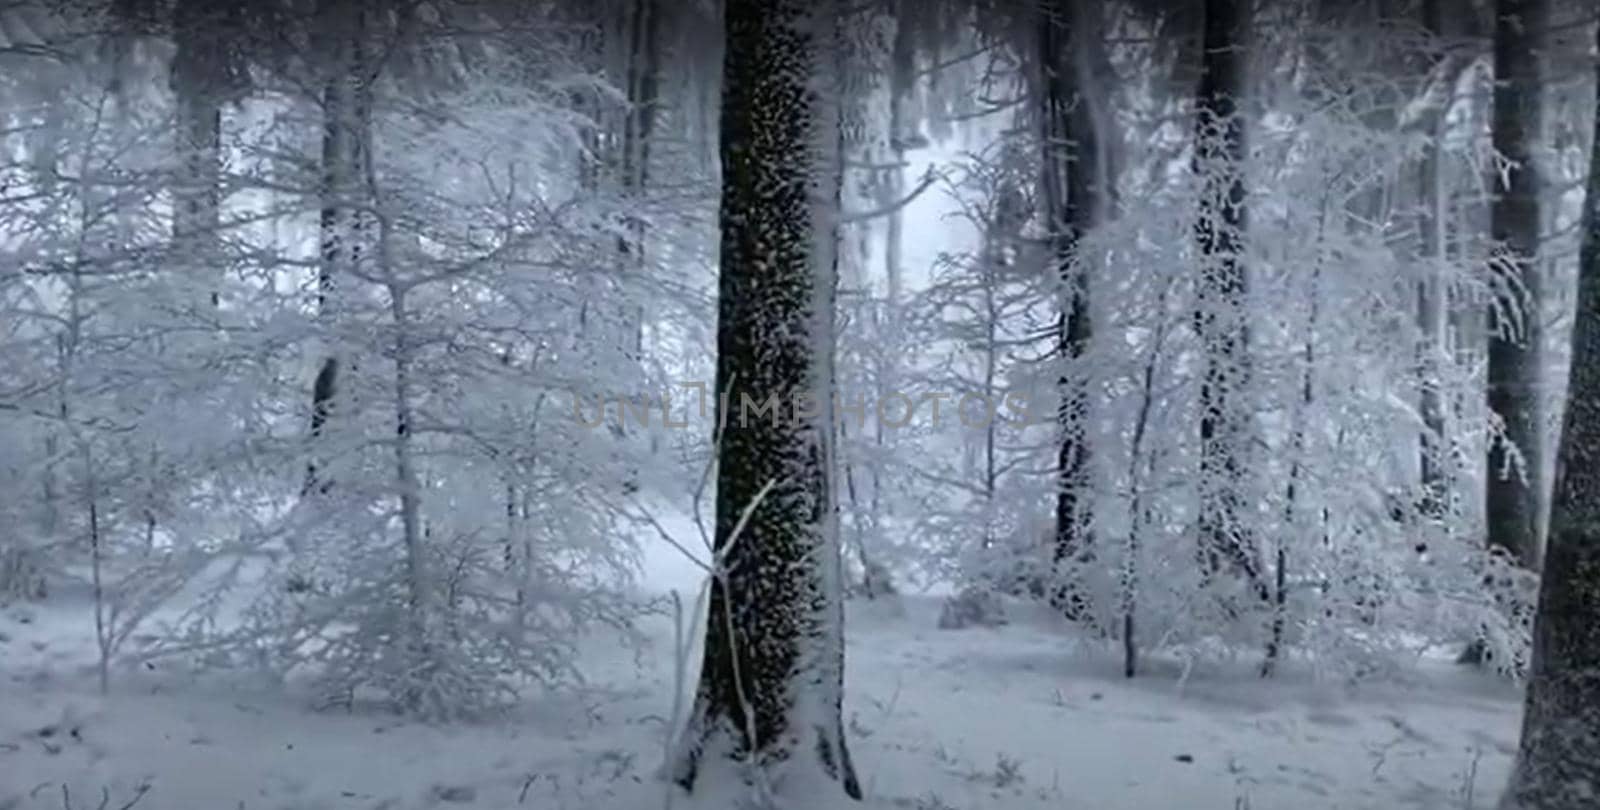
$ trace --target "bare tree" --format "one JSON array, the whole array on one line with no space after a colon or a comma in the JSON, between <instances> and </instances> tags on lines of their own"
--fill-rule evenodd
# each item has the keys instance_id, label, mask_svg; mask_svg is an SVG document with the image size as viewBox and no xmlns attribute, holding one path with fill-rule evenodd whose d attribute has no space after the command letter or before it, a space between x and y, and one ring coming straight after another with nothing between
<instances>
[{"instance_id":1,"label":"bare tree","mask_svg":"<svg viewBox=\"0 0 1600 810\"><path fill-rule=\"evenodd\" d=\"M1447 200L1445 163L1439 146L1446 126L1447 83L1454 81L1461 66L1441 55L1431 55L1425 58L1423 95L1432 101L1418 123L1431 136L1424 142L1422 156L1415 169L1418 190L1417 217L1420 256L1425 266L1423 278L1418 281L1418 326L1420 333L1420 412L1423 422L1419 447L1419 464L1422 493L1421 513L1437 521L1445 516L1451 485L1448 469L1446 405L1438 372L1446 349L1447 289L1440 270L1447 258ZM1440 0L1424 0L1421 10L1423 32L1436 40L1443 32L1444 18Z\"/></svg>"},{"instance_id":2,"label":"bare tree","mask_svg":"<svg viewBox=\"0 0 1600 810\"><path fill-rule=\"evenodd\" d=\"M1037 58L1041 72L1039 91L1042 108L1043 196L1049 231L1049 256L1062 282L1056 353L1063 367L1057 382L1059 439L1054 560L1068 568L1086 563L1092 553L1092 515L1088 496L1090 456L1086 433L1089 416L1088 380L1080 366L1092 335L1088 270L1077 254L1079 241L1093 221L1092 183L1095 173L1096 135L1090 106L1081 92L1079 62L1086 15L1074 0L1048 0L1041 9ZM1076 576L1069 574L1051 600L1071 618L1079 618L1087 608L1084 597L1072 583Z\"/></svg>"},{"instance_id":3,"label":"bare tree","mask_svg":"<svg viewBox=\"0 0 1600 810\"><path fill-rule=\"evenodd\" d=\"M369 189L364 180L371 150L371 125L374 58L369 40L371 13L365 0L323 0L319 9L319 24L330 61L322 94L323 120L320 197L320 262L317 291L318 313L329 336L338 332L340 280L371 259L372 224L362 199ZM313 383L310 435L313 445L319 440L334 409L340 385L341 360L337 345L328 347ZM333 482L318 470L314 445L302 494L327 491Z\"/></svg>"},{"instance_id":4,"label":"bare tree","mask_svg":"<svg viewBox=\"0 0 1600 810\"><path fill-rule=\"evenodd\" d=\"M1200 262L1197 323L1205 364L1200 393L1200 559L1207 578L1228 566L1245 578L1264 602L1270 597L1262 576L1251 532L1241 519L1243 470L1239 456L1245 447L1249 416L1243 400L1248 378L1248 329L1246 318L1247 271L1241 255L1247 214L1244 178L1245 126L1241 102L1247 87L1245 46L1251 21L1248 0L1206 0L1204 12L1202 68L1197 95L1198 108L1195 163L1202 185L1196 232Z\"/></svg>"}]
</instances>

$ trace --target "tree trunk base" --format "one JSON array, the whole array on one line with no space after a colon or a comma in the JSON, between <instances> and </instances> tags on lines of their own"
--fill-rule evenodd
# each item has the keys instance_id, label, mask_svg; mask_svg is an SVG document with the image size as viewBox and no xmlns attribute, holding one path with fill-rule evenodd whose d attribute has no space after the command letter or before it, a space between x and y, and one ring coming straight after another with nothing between
<instances>
[{"instance_id":1,"label":"tree trunk base","mask_svg":"<svg viewBox=\"0 0 1600 810\"><path fill-rule=\"evenodd\" d=\"M1515 766L1500 806L1509 810L1592 810L1597 804L1595 791L1600 788L1600 539L1576 530L1551 536L1536 628L1534 660L1530 672L1520 744Z\"/></svg>"},{"instance_id":2,"label":"tree trunk base","mask_svg":"<svg viewBox=\"0 0 1600 810\"><path fill-rule=\"evenodd\" d=\"M742 790L757 799L760 808L783 808L786 796L813 801L841 787L848 798L859 801L864 795L841 730L836 736L815 731L810 741L783 752L758 752L752 757L743 752L739 736L722 722L689 727L679 745L666 773L674 785L690 794L722 796L730 790Z\"/></svg>"}]
</instances>

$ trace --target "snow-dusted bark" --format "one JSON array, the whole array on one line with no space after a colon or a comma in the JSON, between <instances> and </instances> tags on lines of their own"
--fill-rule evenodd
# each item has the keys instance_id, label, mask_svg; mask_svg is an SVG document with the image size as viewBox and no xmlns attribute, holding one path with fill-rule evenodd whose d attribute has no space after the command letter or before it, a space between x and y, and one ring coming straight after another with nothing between
<instances>
[{"instance_id":1,"label":"snow-dusted bark","mask_svg":"<svg viewBox=\"0 0 1600 810\"><path fill-rule=\"evenodd\" d=\"M1573 330L1569 398L1559 445L1549 538L1535 622L1534 642L1520 746L1510 782L1500 804L1501 810L1575 810L1600 806L1600 141L1597 137L1592 148L1584 216L1576 314Z\"/></svg>"},{"instance_id":2,"label":"snow-dusted bark","mask_svg":"<svg viewBox=\"0 0 1600 810\"><path fill-rule=\"evenodd\" d=\"M658 117L661 60L660 19L665 12L660 0L629 0L623 15L622 30L628 45L624 73L627 83L625 90L628 104L622 135L621 176L622 194L635 206L643 205L650 180L651 148ZM645 220L636 212L629 217L628 236L619 241L625 263L624 272L645 268ZM645 310L642 305L631 305L623 318L626 331L624 353L637 361L642 349Z\"/></svg>"},{"instance_id":3,"label":"snow-dusted bark","mask_svg":"<svg viewBox=\"0 0 1600 810\"><path fill-rule=\"evenodd\" d=\"M1424 277L1418 281L1418 328L1421 333L1419 367L1421 373L1419 410L1423 421L1419 447L1419 464L1423 515L1436 520L1445 517L1451 485L1447 462L1449 458L1446 410L1439 369L1446 361L1447 285L1441 274L1446 261L1448 221L1444 163L1439 146L1447 129L1444 111L1445 88L1451 86L1461 68L1457 63L1442 58L1426 62L1428 70L1421 96L1430 103L1418 105L1427 112L1418 123L1432 136L1424 143L1422 157L1417 166L1419 252L1424 264ZM1431 36L1438 37L1444 24L1440 0L1424 0L1421 9L1423 31Z\"/></svg>"},{"instance_id":4,"label":"snow-dusted bark","mask_svg":"<svg viewBox=\"0 0 1600 810\"><path fill-rule=\"evenodd\" d=\"M361 204L367 188L364 177L371 146L371 83L366 42L368 9L364 0L325 0L318 12L331 62L322 95L323 123L321 166L320 259L317 296L319 315L328 331L337 329L341 277L359 268L369 257L370 221ZM338 345L329 345L313 383L310 435L312 446L303 493L328 490L332 482L318 470L316 445L335 406L342 369Z\"/></svg>"},{"instance_id":5,"label":"snow-dusted bark","mask_svg":"<svg viewBox=\"0 0 1600 810\"><path fill-rule=\"evenodd\" d=\"M903 261L904 225L905 169L908 152L922 139L913 103L916 90L917 45L912 17L916 0L895 0L893 7L894 31L889 50L888 89L888 155L892 167L879 173L875 183L877 207L887 211L883 241L883 264L885 291L881 309L873 312L881 360L875 367L875 392L878 402L885 402L890 393L899 390L905 340ZM870 489L864 531L857 532L857 549L863 568L863 588L868 599L894 592L888 569L875 559L869 545L878 538L867 539L893 512L892 499L885 497L884 464L870 464ZM873 419L873 444L878 459L888 458L898 444L897 437L878 419Z\"/></svg>"},{"instance_id":6,"label":"snow-dusted bark","mask_svg":"<svg viewBox=\"0 0 1600 810\"><path fill-rule=\"evenodd\" d=\"M914 0L897 0L895 8L895 33L891 45L889 79L889 148L896 168L884 173L878 206L890 209L886 221L884 256L887 332L892 341L900 338L900 308L903 296L903 275L902 258L904 222L904 207L892 205L904 196L904 165L909 148L921 138L912 105L916 79L916 30L911 20L915 10ZM892 382L886 382L885 391L893 388Z\"/></svg>"},{"instance_id":7,"label":"snow-dusted bark","mask_svg":"<svg viewBox=\"0 0 1600 810\"><path fill-rule=\"evenodd\" d=\"M393 385L395 396L396 436L394 444L396 486L398 490L407 586L407 652L420 670L415 675L419 687L400 697L407 709L430 715L441 715L447 708L427 705L432 696L421 686L432 675L433 657L429 637L430 595L434 589L428 569L429 551L425 548L422 509L422 484L416 466L413 430L415 393L413 389L414 355L411 338L413 329L406 306L405 285L394 283L388 289L395 332Z\"/></svg>"},{"instance_id":8,"label":"snow-dusted bark","mask_svg":"<svg viewBox=\"0 0 1600 810\"><path fill-rule=\"evenodd\" d=\"M624 184L634 189L642 188L648 182L650 147L658 112L660 76L660 18L664 11L660 6L660 0L632 0L628 5L624 27L629 45L626 74L628 84L626 90L629 106L624 135Z\"/></svg>"},{"instance_id":9,"label":"snow-dusted bark","mask_svg":"<svg viewBox=\"0 0 1600 810\"><path fill-rule=\"evenodd\" d=\"M1090 459L1086 430L1089 419L1089 383L1080 363L1092 336L1088 267L1077 257L1079 240L1092 223L1098 147L1091 107L1080 91L1079 59L1084 32L1079 30L1085 16L1075 0L1048 0L1041 9L1037 57L1041 72L1038 90L1042 107L1043 194L1049 228L1050 258L1062 282L1056 351L1062 370L1057 382L1059 435L1054 560L1070 569L1087 561L1092 551L1092 518L1088 496ZM1077 576L1070 572L1051 600L1070 617L1079 618L1088 606L1073 582Z\"/></svg>"},{"instance_id":10,"label":"snow-dusted bark","mask_svg":"<svg viewBox=\"0 0 1600 810\"><path fill-rule=\"evenodd\" d=\"M1539 314L1542 297L1538 263L1540 231L1540 184L1534 154L1542 124L1541 51L1550 17L1547 0L1497 0L1494 36L1494 110L1491 129L1494 148L1508 162L1491 210L1490 236L1506 250L1503 270L1521 290L1522 312L1508 319L1502 309L1492 309L1488 359L1488 405L1504 422L1504 438L1489 445L1485 500L1487 538L1490 546L1502 548L1527 567L1538 567L1539 474L1542 438L1539 396L1541 363ZM1522 457L1519 463L1510 462L1511 447Z\"/></svg>"},{"instance_id":11,"label":"snow-dusted bark","mask_svg":"<svg viewBox=\"0 0 1600 810\"><path fill-rule=\"evenodd\" d=\"M1199 258L1197 323L1205 364L1200 393L1200 557L1207 576L1228 567L1247 579L1263 601L1270 596L1261 575L1253 537L1241 518L1243 470L1239 456L1246 446L1249 416L1242 398L1248 386L1248 330L1245 316L1247 273L1241 254L1247 213L1244 186L1245 124L1240 102L1247 88L1247 56L1245 48L1250 22L1250 4L1244 0L1206 0L1204 14L1202 69L1197 95L1196 168L1201 180L1201 197L1196 230Z\"/></svg>"},{"instance_id":12,"label":"snow-dusted bark","mask_svg":"<svg viewBox=\"0 0 1600 810\"><path fill-rule=\"evenodd\" d=\"M747 782L764 794L819 797L836 788L857 799L862 794L847 751L842 723L843 641L842 574L830 469L833 306L839 190L837 96L831 72L837 7L805 0L729 0L724 11L726 44L721 132L722 183L717 375L719 425L715 541L720 568L710 592L704 652L696 695L671 776L688 790ZM781 404L779 416L755 414L740 403L771 398Z\"/></svg>"}]
</instances>

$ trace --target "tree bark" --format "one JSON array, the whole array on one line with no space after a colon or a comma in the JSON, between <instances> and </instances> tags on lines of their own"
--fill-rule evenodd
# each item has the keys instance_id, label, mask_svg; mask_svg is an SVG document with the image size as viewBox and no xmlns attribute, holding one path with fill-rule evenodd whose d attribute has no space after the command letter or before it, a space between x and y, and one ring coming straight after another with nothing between
<instances>
[{"instance_id":1,"label":"tree bark","mask_svg":"<svg viewBox=\"0 0 1600 810\"><path fill-rule=\"evenodd\" d=\"M337 334L341 296L340 282L351 283L348 274L370 259L371 223L361 204L368 187L363 180L370 152L371 132L371 75L366 41L366 0L326 0L319 10L333 62L323 90L322 175L320 189L320 261L317 292L318 314L328 344L313 385L310 434L312 458L308 463L302 495L327 492L333 482L319 469L315 454L340 392L340 374L347 371L341 362Z\"/></svg>"},{"instance_id":2,"label":"tree bark","mask_svg":"<svg viewBox=\"0 0 1600 810\"><path fill-rule=\"evenodd\" d=\"M1037 56L1042 70L1039 88L1042 111L1042 187L1049 230L1049 256L1061 284L1056 353L1062 369L1058 377L1058 430L1056 520L1053 558L1060 572L1051 602L1073 620L1083 618L1090 606L1077 584L1077 569L1091 560L1093 543L1090 489L1090 450L1087 434L1090 408L1087 377L1081 363L1093 334L1088 270L1077 253L1082 236L1093 225L1095 170L1098 151L1092 109L1081 91L1081 76L1077 61L1084 32L1078 30L1086 17L1075 0L1047 0L1041 10Z\"/></svg>"},{"instance_id":3,"label":"tree bark","mask_svg":"<svg viewBox=\"0 0 1600 810\"><path fill-rule=\"evenodd\" d=\"M832 493L832 355L839 193L837 83L832 80L838 7L806 0L728 0L724 7L725 43L721 131L722 191L717 369L719 446L714 547L719 568L711 586L701 676L671 775L690 791L707 781L746 780L762 793L818 796L840 787L853 799L862 795L847 749L841 715L844 664L842 578L836 506ZM766 402L770 396L782 404L776 416L754 414L745 401ZM749 770L717 774L743 763Z\"/></svg>"},{"instance_id":4,"label":"tree bark","mask_svg":"<svg viewBox=\"0 0 1600 810\"><path fill-rule=\"evenodd\" d=\"M879 344L875 377L877 402L885 402L890 393L898 390L904 346L902 306L903 282L904 205L896 204L905 198L905 166L908 153L920 139L919 122L912 105L916 79L916 30L912 21L915 0L894 0L895 33L890 48L888 146L891 167L879 173L876 184L878 207L889 211L885 220L883 263L886 289L881 309L873 309ZM885 516L893 516L893 503L884 496L882 460L891 454L896 441L881 420L873 419L873 441L877 458L869 467L870 484L867 525L875 536ZM888 570L869 558L865 531L860 534L857 545L864 571L879 571L883 585L889 585ZM869 599L875 589L868 587Z\"/></svg>"},{"instance_id":5,"label":"tree bark","mask_svg":"<svg viewBox=\"0 0 1600 810\"><path fill-rule=\"evenodd\" d=\"M428 716L442 716L445 707L427 704L431 695L421 686L430 679L436 666L429 627L433 586L429 569L422 509L423 486L416 467L412 430L414 416L413 351L410 339L411 326L403 286L393 283L389 288L391 315L395 327L394 386L396 430L395 445L395 482L399 501L406 572L407 649L414 679L401 699L405 709Z\"/></svg>"},{"instance_id":6,"label":"tree bark","mask_svg":"<svg viewBox=\"0 0 1600 810\"><path fill-rule=\"evenodd\" d=\"M1450 452L1440 370L1446 351L1447 290L1441 272L1447 257L1445 175L1439 147L1445 132L1445 110L1441 104L1423 125L1432 136L1424 142L1422 157L1417 166L1417 216L1423 276L1417 284L1420 375L1419 411L1424 425L1419 438L1419 476L1422 494L1419 512L1429 520L1442 521L1447 515L1452 484L1449 469ZM1435 39L1441 34L1444 22L1440 0L1423 0L1421 11L1423 31ZM1427 59L1422 66L1423 85L1419 93L1432 93L1431 84L1442 65L1443 57ZM1439 77L1441 81L1454 80L1453 72Z\"/></svg>"},{"instance_id":7,"label":"tree bark","mask_svg":"<svg viewBox=\"0 0 1600 810\"><path fill-rule=\"evenodd\" d=\"M1542 437L1540 414L1540 314L1542 298L1539 268L1536 262L1540 240L1539 179L1533 152L1542 126L1542 85L1541 54L1549 18L1547 0L1499 0L1496 9L1494 40L1493 146L1510 163L1504 188L1491 205L1491 237L1503 247L1508 271L1522 290L1520 317L1508 321L1501 309L1491 307L1487 379L1488 406L1505 421L1505 436L1488 447L1485 501L1488 546L1506 550L1519 564L1537 569L1539 553L1538 514ZM1521 454L1521 464L1511 464L1512 447Z\"/></svg>"},{"instance_id":8,"label":"tree bark","mask_svg":"<svg viewBox=\"0 0 1600 810\"><path fill-rule=\"evenodd\" d=\"M1241 521L1244 473L1239 457L1247 441L1250 415L1243 399L1249 378L1248 329L1246 318L1247 273L1241 254L1247 215L1243 169L1245 154L1245 122L1240 103L1247 89L1247 58L1245 47L1250 23L1249 0L1206 0L1201 75L1198 90L1195 169L1202 181L1196 234L1199 256L1197 329L1205 358L1200 394L1199 539L1202 576L1208 580L1226 565L1245 578L1264 603L1270 596L1257 556L1252 530Z\"/></svg>"},{"instance_id":9,"label":"tree bark","mask_svg":"<svg viewBox=\"0 0 1600 810\"><path fill-rule=\"evenodd\" d=\"M643 207L650 180L651 147L658 115L660 75L660 18L665 11L658 0L631 0L624 26L630 46L626 56L627 96L629 106L624 123L622 181L624 197L634 206ZM627 272L645 268L645 218L636 210L629 213L629 235L621 241L623 255L628 258ZM634 362L641 362L645 313L644 304L635 304L625 313L624 320L630 334L623 338L631 343L623 352Z\"/></svg>"},{"instance_id":10,"label":"tree bark","mask_svg":"<svg viewBox=\"0 0 1600 810\"><path fill-rule=\"evenodd\" d=\"M1580 810L1594 807L1600 792L1600 140L1596 138L1592 150L1583 225L1568 404L1558 448L1549 548L1543 569L1535 623L1534 640L1519 752L1499 810ZM1598 88L1596 120L1600 124L1600 92Z\"/></svg>"},{"instance_id":11,"label":"tree bark","mask_svg":"<svg viewBox=\"0 0 1600 810\"><path fill-rule=\"evenodd\" d=\"M210 305L216 306L219 296L216 279L205 277L218 272L221 193L220 184L222 107L230 94L234 66L225 39L228 4L210 0L181 0L173 9L173 25L176 50L171 65L170 83L176 96L177 120L176 134L179 171L174 187L173 242L175 251L185 268L195 271L187 282L208 287Z\"/></svg>"}]
</instances>

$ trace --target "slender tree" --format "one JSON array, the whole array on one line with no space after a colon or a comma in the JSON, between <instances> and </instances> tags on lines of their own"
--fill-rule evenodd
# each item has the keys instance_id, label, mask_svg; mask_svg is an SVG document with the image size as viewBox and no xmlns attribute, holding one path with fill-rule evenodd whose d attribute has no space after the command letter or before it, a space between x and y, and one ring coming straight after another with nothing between
<instances>
[{"instance_id":1,"label":"slender tree","mask_svg":"<svg viewBox=\"0 0 1600 810\"><path fill-rule=\"evenodd\" d=\"M1241 254L1247 213L1243 165L1245 154L1245 123L1240 104L1247 85L1245 44L1250 26L1249 0L1208 0L1204 5L1203 48L1197 105L1195 165L1201 179L1201 199L1196 231L1200 262L1197 323L1205 364L1200 392L1200 553L1203 575L1209 578L1227 565L1246 578L1264 602L1270 595L1262 578L1250 529L1241 521L1243 472L1240 457L1246 438L1248 415L1243 399L1248 375L1248 330L1245 317L1247 273Z\"/></svg>"},{"instance_id":2,"label":"slender tree","mask_svg":"<svg viewBox=\"0 0 1600 810\"><path fill-rule=\"evenodd\" d=\"M1559 444L1549 540L1535 620L1534 643L1519 750L1507 790L1500 801L1500 810L1575 810L1594 807L1600 784L1600 463L1600 334L1600 138L1595 139L1591 154L1579 265L1578 295L1571 356L1569 399ZM1600 124L1600 88L1597 84L1596 120Z\"/></svg>"},{"instance_id":3,"label":"slender tree","mask_svg":"<svg viewBox=\"0 0 1600 810\"><path fill-rule=\"evenodd\" d=\"M1417 286L1420 369L1420 413L1423 423L1419 445L1419 466L1422 491L1421 513L1430 520L1444 519L1451 485L1448 473L1446 407L1439 371L1446 349L1447 290L1440 274L1447 257L1445 167L1439 148L1446 124L1445 109L1449 95L1442 89L1435 94L1434 85L1453 81L1458 68L1441 56L1429 56L1421 62L1424 86L1419 92L1430 98L1438 97L1418 123L1431 135L1424 142L1422 156L1416 168L1417 202L1418 249L1425 268ZM1444 18L1440 0L1425 0L1421 5L1422 31L1435 41L1442 33Z\"/></svg>"},{"instance_id":4,"label":"slender tree","mask_svg":"<svg viewBox=\"0 0 1600 810\"><path fill-rule=\"evenodd\" d=\"M1087 496L1090 453L1086 432L1089 415L1088 381L1080 365L1092 335L1088 271L1077 255L1079 241L1093 221L1092 185L1097 147L1091 109L1080 90L1079 47L1073 47L1083 15L1075 0L1048 0L1041 10L1037 58L1041 71L1039 91L1042 106L1043 196L1049 231L1049 256L1061 283L1056 354L1063 367L1058 379L1058 439L1054 558L1058 566L1072 567L1087 562L1092 552L1091 505ZM1070 618L1081 618L1087 606L1070 573L1051 598Z\"/></svg>"},{"instance_id":5,"label":"slender tree","mask_svg":"<svg viewBox=\"0 0 1600 810\"><path fill-rule=\"evenodd\" d=\"M179 175L174 185L173 245L175 252L200 273L217 273L221 199L222 127L223 106L237 97L244 84L244 69L237 49L229 42L237 32L235 23L237 5L216 0L180 0L172 8L172 31L175 48L169 81L176 98L177 115L176 130ZM194 283L209 283L211 304L217 303L216 279L195 279Z\"/></svg>"},{"instance_id":6,"label":"slender tree","mask_svg":"<svg viewBox=\"0 0 1600 810\"><path fill-rule=\"evenodd\" d=\"M700 680L672 776L687 790L718 763L742 762L755 768L743 775L762 790L802 790L819 779L840 785L853 799L862 796L846 745L841 716L843 680L843 610L836 510L831 491L832 343L839 193L837 87L823 78L833 73L837 7L803 0L729 0L724 7L725 46L721 132L722 181L717 366L718 463L714 546L718 570L711 586ZM761 413L746 403L772 403L774 414Z\"/></svg>"},{"instance_id":7,"label":"slender tree","mask_svg":"<svg viewBox=\"0 0 1600 810\"><path fill-rule=\"evenodd\" d=\"M1485 499L1487 540L1491 548L1502 549L1520 564L1536 569L1539 555L1538 514L1542 438L1539 397L1541 364L1540 312L1542 298L1538 260L1540 232L1540 182L1533 152L1542 128L1542 54L1549 18L1548 0L1498 0L1494 28L1494 75L1492 134L1494 148L1507 163L1503 172L1506 184L1491 206L1490 236L1503 248L1503 269L1523 306L1516 308L1491 307L1487 378L1489 407L1504 421L1504 436L1489 443ZM1512 452L1520 453L1521 463L1512 463Z\"/></svg>"},{"instance_id":8,"label":"slender tree","mask_svg":"<svg viewBox=\"0 0 1600 810\"><path fill-rule=\"evenodd\" d=\"M320 188L320 261L317 290L318 312L330 337L338 330L341 279L370 261L372 226L362 201L369 190L365 181L370 152L373 80L369 38L370 11L365 0L323 0L318 13L329 62L322 93L323 122ZM338 345L328 347L313 383L310 435L313 445L319 440L335 407L342 367ZM318 469L314 445L302 493L325 492L333 482Z\"/></svg>"},{"instance_id":9,"label":"slender tree","mask_svg":"<svg viewBox=\"0 0 1600 810\"><path fill-rule=\"evenodd\" d=\"M658 116L661 60L660 47L660 18L665 13L660 0L631 0L624 26L630 46L626 73L628 109L625 121L623 144L623 192L637 204L641 204L650 182L651 146ZM624 241L624 253L630 257L636 267L643 267L645 259L645 226L643 218L636 215L629 222L630 238ZM629 314L632 341L631 352L636 361L642 349L645 313L643 306L635 306Z\"/></svg>"}]
</instances>

